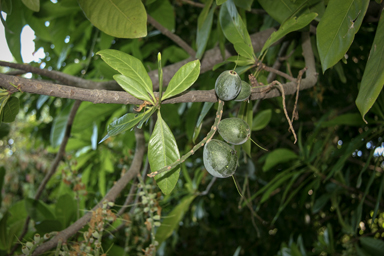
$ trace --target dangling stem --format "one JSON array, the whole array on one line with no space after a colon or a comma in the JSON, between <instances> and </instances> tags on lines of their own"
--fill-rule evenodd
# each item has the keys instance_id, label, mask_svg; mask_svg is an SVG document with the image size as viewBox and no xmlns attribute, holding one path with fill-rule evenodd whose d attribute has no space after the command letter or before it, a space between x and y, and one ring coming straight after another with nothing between
<instances>
[{"instance_id":1,"label":"dangling stem","mask_svg":"<svg viewBox=\"0 0 384 256\"><path fill-rule=\"evenodd\" d=\"M269 151L268 150L259 145L253 140L250 138L249 138L254 144L260 148L265 151Z\"/></svg>"},{"instance_id":2,"label":"dangling stem","mask_svg":"<svg viewBox=\"0 0 384 256\"><path fill-rule=\"evenodd\" d=\"M234 175L232 175L233 180L238 193L239 193L239 194L243 199L243 196L240 191L237 183L235 179Z\"/></svg>"},{"instance_id":3,"label":"dangling stem","mask_svg":"<svg viewBox=\"0 0 384 256\"><path fill-rule=\"evenodd\" d=\"M200 147L204 146L205 143L209 142L214 135L217 130L217 127L221 119L223 111L224 102L220 99L218 102L218 108L216 114L215 121L210 131L205 138L194 146L189 152L173 163L160 169L161 170L159 170L146 175L149 177L153 177L161 173L163 173L171 170L175 167L183 162L190 156L194 154Z\"/></svg>"}]
</instances>

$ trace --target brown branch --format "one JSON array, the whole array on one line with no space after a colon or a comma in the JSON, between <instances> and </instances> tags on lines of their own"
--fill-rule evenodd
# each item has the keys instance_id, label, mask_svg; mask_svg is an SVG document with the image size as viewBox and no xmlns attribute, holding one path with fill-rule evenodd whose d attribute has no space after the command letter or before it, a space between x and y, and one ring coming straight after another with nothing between
<instances>
[{"instance_id":1,"label":"brown branch","mask_svg":"<svg viewBox=\"0 0 384 256\"><path fill-rule=\"evenodd\" d=\"M93 211L101 207L105 201L114 202L121 192L132 179L139 173L145 151L145 144L143 131L137 128L135 131L136 142L136 146L135 153L133 160L129 169L124 176L120 178L105 196L92 210L79 219L74 223L70 226L64 230L60 231L55 237L36 248L33 255L37 256L55 247L59 241L65 241L72 236L78 232L90 219Z\"/></svg>"},{"instance_id":2,"label":"brown branch","mask_svg":"<svg viewBox=\"0 0 384 256\"><path fill-rule=\"evenodd\" d=\"M72 125L76 114L81 102L81 101L76 100L78 101L75 101L70 112L66 126L64 138L63 139L57 154L49 170L45 176L38 189L35 196L35 200L39 199L48 182L53 175L56 171L59 164L65 153L65 149L69 139L71 132ZM28 228L30 220L30 216L29 215L26 219L23 229L22 233L17 240L22 241L28 230ZM18 242L12 249L9 255L13 254L20 244Z\"/></svg>"},{"instance_id":3,"label":"brown branch","mask_svg":"<svg viewBox=\"0 0 384 256\"><path fill-rule=\"evenodd\" d=\"M42 69L24 64L19 64L0 61L0 66L10 67L45 76L57 81L63 84L86 89L111 90L122 91L121 87L114 81L95 82L66 74L61 72ZM213 66L223 61L219 47L216 47L205 52L204 57L201 61L201 66L200 73L204 73L212 70ZM261 51L262 48L266 41L272 33L277 30L273 28L271 28L251 35L252 45L255 52ZM194 60L194 56L190 58L167 66L163 68L163 78L164 84L168 84L171 79L178 69L188 62ZM158 89L158 73L157 69L148 73L152 81L154 90ZM232 56L227 50L225 54L228 57Z\"/></svg>"},{"instance_id":4,"label":"brown branch","mask_svg":"<svg viewBox=\"0 0 384 256\"><path fill-rule=\"evenodd\" d=\"M175 34L173 33L163 26L148 14L147 15L147 19L149 23L161 32L161 33L169 38L187 52L191 57L195 57L196 53L185 41Z\"/></svg>"}]
</instances>

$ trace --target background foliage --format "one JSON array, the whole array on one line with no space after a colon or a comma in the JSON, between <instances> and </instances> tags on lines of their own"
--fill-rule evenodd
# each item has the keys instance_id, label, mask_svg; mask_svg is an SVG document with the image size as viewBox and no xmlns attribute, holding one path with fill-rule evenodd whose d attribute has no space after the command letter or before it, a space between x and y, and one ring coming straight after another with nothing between
<instances>
[{"instance_id":1,"label":"background foliage","mask_svg":"<svg viewBox=\"0 0 384 256\"><path fill-rule=\"evenodd\" d=\"M23 63L20 51L20 33L27 23L35 32L35 49L44 48L45 56L41 61L17 66L1 61L0 76L1 96L0 155L1 216L0 225L0 255L43 253L47 251L52 255L84 252L94 255L256 255L381 255L384 250L384 201L382 197L384 186L383 163L384 75L384 21L382 1L352 0L274 0L182 1L160 0L110 2L79 0L0 0L1 10L7 14L3 22L9 47L17 63ZM192 96L176 104L163 104L156 114L159 102L152 90L165 92L161 100L171 99L188 89L192 94L213 89L217 77L222 71L236 68L242 79L248 81L248 74L255 74L259 83L267 84L276 79L288 87L289 77L295 79L306 64L302 54L304 50L302 33L309 33L317 73L317 85L301 91L297 107L299 118L293 125L298 137L297 144L288 128L281 97L245 102L226 102L223 117L240 116L252 126L251 138L269 151L264 151L249 142L242 148L238 146L239 166L235 175L242 197L238 193L232 179L214 179L204 168L201 150L194 152L169 178L153 179L146 175L186 154L209 132L218 106ZM73 93L68 98L52 97L50 92L38 94L29 93L28 88L36 88L42 80L95 91L87 100L80 102ZM114 79L134 97L151 102L137 115L132 108L142 104L93 104L103 92L95 89L121 90ZM217 49L219 55L234 56L216 61L209 71L202 69L209 49ZM257 51L252 34L273 28L275 32L267 35ZM28 83L17 76L31 71L32 66L47 72L33 71ZM294 108L295 96L286 95L287 110L290 114ZM121 178L131 174L120 192L115 193ZM55 238L71 233L61 244ZM10 85L9 78L24 82ZM171 64L179 67L169 75ZM164 73L164 90L161 83L162 66ZM276 70L284 72L285 76L275 76ZM69 89L57 87L52 93ZM156 80L151 74L159 70ZM116 62L117 55L124 61Z\"/></svg>"}]
</instances>

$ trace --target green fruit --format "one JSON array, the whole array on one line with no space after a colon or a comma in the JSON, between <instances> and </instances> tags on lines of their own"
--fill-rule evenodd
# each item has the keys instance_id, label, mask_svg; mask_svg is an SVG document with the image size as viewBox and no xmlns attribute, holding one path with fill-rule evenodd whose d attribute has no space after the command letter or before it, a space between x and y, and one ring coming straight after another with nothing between
<instances>
[{"instance_id":1,"label":"green fruit","mask_svg":"<svg viewBox=\"0 0 384 256\"><path fill-rule=\"evenodd\" d=\"M237 157L236 150L233 149L225 142L213 139L207 143L204 147L203 156L204 165L207 170L212 176L220 178L225 178L233 175L236 170L237 166Z\"/></svg>"},{"instance_id":2,"label":"green fruit","mask_svg":"<svg viewBox=\"0 0 384 256\"><path fill-rule=\"evenodd\" d=\"M247 82L243 81L241 83L241 90L237 97L233 100L238 101L243 101L247 99L248 99L251 94L251 87Z\"/></svg>"},{"instance_id":3,"label":"green fruit","mask_svg":"<svg viewBox=\"0 0 384 256\"><path fill-rule=\"evenodd\" d=\"M223 139L229 143L234 145L238 145L242 144L246 142L250 136L250 129L248 124L243 120L239 118L233 117L235 118L228 118L221 120L218 126L218 130L219 134L223 137Z\"/></svg>"},{"instance_id":4,"label":"green fruit","mask_svg":"<svg viewBox=\"0 0 384 256\"><path fill-rule=\"evenodd\" d=\"M220 100L227 101L232 100L237 97L241 90L241 80L238 74L233 70L229 70L222 72L217 79L215 85L215 90L217 95Z\"/></svg>"}]
</instances>

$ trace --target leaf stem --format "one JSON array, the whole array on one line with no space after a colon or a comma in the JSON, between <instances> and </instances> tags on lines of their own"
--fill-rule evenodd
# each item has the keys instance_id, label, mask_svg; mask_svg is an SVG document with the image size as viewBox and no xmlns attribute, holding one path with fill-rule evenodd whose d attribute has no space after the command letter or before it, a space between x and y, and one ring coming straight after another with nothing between
<instances>
[{"instance_id":1,"label":"leaf stem","mask_svg":"<svg viewBox=\"0 0 384 256\"><path fill-rule=\"evenodd\" d=\"M205 138L194 146L189 152L173 163L160 169L161 170L159 170L146 175L149 177L153 177L152 178L161 173L166 172L171 170L175 167L184 162L188 157L192 155L201 147L206 143L209 142L216 132L217 131L217 127L221 119L223 111L224 102L220 99L218 102L218 108L216 114L215 121L210 131Z\"/></svg>"}]
</instances>

